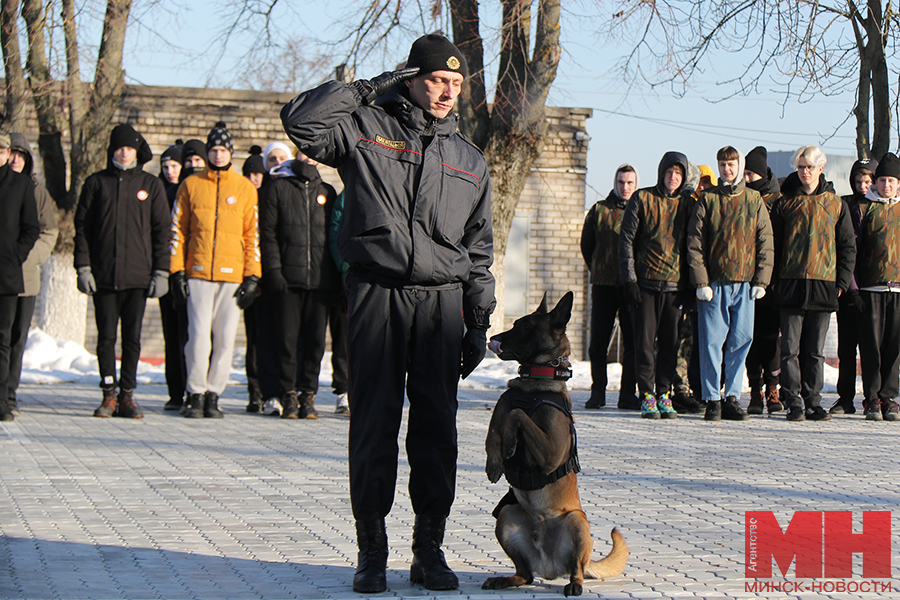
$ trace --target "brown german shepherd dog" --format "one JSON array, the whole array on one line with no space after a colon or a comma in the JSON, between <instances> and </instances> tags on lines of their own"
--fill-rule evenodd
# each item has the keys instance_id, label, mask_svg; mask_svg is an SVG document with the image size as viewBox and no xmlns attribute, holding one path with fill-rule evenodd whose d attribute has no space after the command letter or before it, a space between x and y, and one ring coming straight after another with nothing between
<instances>
[{"instance_id":1,"label":"brown german shepherd dog","mask_svg":"<svg viewBox=\"0 0 900 600\"><path fill-rule=\"evenodd\" d=\"M495 532L503 549L513 561L516 569L515 575L488 578L482 589L499 589L531 584L535 575L548 580L569 575L570 581L564 588L565 595L581 595L585 577L600 579L621 575L630 551L616 527L611 532L613 546L608 556L598 561L591 561L593 545L589 524L580 502L577 484L578 465L571 403L565 381L571 376L569 360L570 346L565 331L571 315L574 294L567 292L553 310L548 311L546 294L536 312L516 320L512 328L491 338L490 349L502 359L518 361L520 377L510 380L507 391L499 399L493 412L486 441L488 479L494 484L505 474L512 488L493 512L497 520Z\"/></svg>"}]
</instances>

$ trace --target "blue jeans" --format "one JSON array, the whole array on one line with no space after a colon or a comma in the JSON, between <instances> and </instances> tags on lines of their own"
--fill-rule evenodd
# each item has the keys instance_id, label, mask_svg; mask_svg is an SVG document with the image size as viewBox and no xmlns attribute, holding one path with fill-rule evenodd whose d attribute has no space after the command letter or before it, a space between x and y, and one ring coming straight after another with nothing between
<instances>
[{"instance_id":1,"label":"blue jeans","mask_svg":"<svg viewBox=\"0 0 900 600\"><path fill-rule=\"evenodd\" d=\"M744 363L752 343L754 322L754 302L750 297L750 284L745 282L732 283L712 282L713 296L711 301L698 301L698 324L702 399L706 401L722 399L719 392L722 379L722 367L724 358L724 372L725 396L740 398Z\"/></svg>"}]
</instances>

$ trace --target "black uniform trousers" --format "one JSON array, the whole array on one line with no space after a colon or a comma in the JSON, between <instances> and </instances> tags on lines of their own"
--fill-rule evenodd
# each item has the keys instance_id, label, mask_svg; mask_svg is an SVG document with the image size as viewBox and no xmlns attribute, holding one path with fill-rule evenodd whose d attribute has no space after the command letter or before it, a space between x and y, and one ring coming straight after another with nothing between
<instances>
[{"instance_id":1,"label":"black uniform trousers","mask_svg":"<svg viewBox=\"0 0 900 600\"><path fill-rule=\"evenodd\" d=\"M766 302L765 299L756 301L753 340L745 364L749 383L751 387L759 388L762 384L769 385L778 385L781 367L780 360L779 334L780 328L780 316L778 308Z\"/></svg>"},{"instance_id":2,"label":"black uniform trousers","mask_svg":"<svg viewBox=\"0 0 900 600\"><path fill-rule=\"evenodd\" d=\"M839 307L837 314L837 351L839 363L836 390L841 400L848 400L852 402L856 393L857 361L857 351L859 330L857 321L858 315L854 307L849 306L850 298L848 294L843 294L838 299Z\"/></svg>"},{"instance_id":3,"label":"black uniform trousers","mask_svg":"<svg viewBox=\"0 0 900 600\"><path fill-rule=\"evenodd\" d=\"M255 374L260 391L265 399L277 396L280 390L279 346L281 338L280 331L280 302L277 295L264 290L263 294L258 297L251 308L244 312L245 320L251 309L254 314L252 318L255 329L255 359L256 363Z\"/></svg>"},{"instance_id":4,"label":"black uniform trousers","mask_svg":"<svg viewBox=\"0 0 900 600\"><path fill-rule=\"evenodd\" d=\"M860 291L868 311L858 317L859 328L858 335L864 395L866 401L877 398L882 401L896 400L900 386L900 293L892 292L875 292Z\"/></svg>"},{"instance_id":5,"label":"black uniform trousers","mask_svg":"<svg viewBox=\"0 0 900 600\"><path fill-rule=\"evenodd\" d=\"M245 331L246 348L245 361L245 371L248 382L248 393L252 394L255 389L259 389L258 376L258 350L257 336L258 328L256 322L256 312L252 305L243 311L243 315Z\"/></svg>"},{"instance_id":6,"label":"black uniform trousers","mask_svg":"<svg viewBox=\"0 0 900 600\"><path fill-rule=\"evenodd\" d=\"M410 405L406 441L407 459L410 466L409 493L415 515L448 516L454 499L457 457L457 393L464 328L462 304L463 293L460 286L444 286L429 289L388 287L367 280L351 272L347 277L349 334L350 399L351 414L349 444L350 488L352 509L356 519L380 518L388 514L392 506L398 466L398 436L403 415L404 387Z\"/></svg>"},{"instance_id":7,"label":"black uniform trousers","mask_svg":"<svg viewBox=\"0 0 900 600\"><path fill-rule=\"evenodd\" d=\"M106 389L114 388L117 384L115 351L117 327L121 320L121 346L122 352L120 373L118 383L120 389L133 390L136 386L136 372L140 354L142 321L146 303L146 290L142 288L120 291L98 290L93 296L98 334L97 353L101 380L100 387Z\"/></svg>"},{"instance_id":8,"label":"black uniform trousers","mask_svg":"<svg viewBox=\"0 0 900 600\"><path fill-rule=\"evenodd\" d=\"M679 292L654 292L641 288L642 302L630 308L634 333L635 367L635 374L640 397L647 393L661 395L671 390L675 377L678 346L678 329L681 313L678 303ZM654 340L657 351L654 356Z\"/></svg>"},{"instance_id":9,"label":"black uniform trousers","mask_svg":"<svg viewBox=\"0 0 900 600\"><path fill-rule=\"evenodd\" d=\"M822 389L824 382L824 345L831 313L827 311L820 311L780 308L780 322L782 337L780 381L783 399L786 407L812 408L820 406Z\"/></svg>"},{"instance_id":10,"label":"black uniform trousers","mask_svg":"<svg viewBox=\"0 0 900 600\"><path fill-rule=\"evenodd\" d=\"M9 362L8 396L9 400L16 400L16 392L20 382L23 357L30 326L34 313L36 296L18 296L17 301L15 316L11 331L11 346Z\"/></svg>"},{"instance_id":11,"label":"black uniform trousers","mask_svg":"<svg viewBox=\"0 0 900 600\"><path fill-rule=\"evenodd\" d=\"M176 400L185 398L186 369L184 349L188 336L187 312L185 308L179 310L174 307L171 294L168 293L159 298L159 303L165 347L165 376L170 399Z\"/></svg>"},{"instance_id":12,"label":"black uniform trousers","mask_svg":"<svg viewBox=\"0 0 900 600\"><path fill-rule=\"evenodd\" d=\"M349 386L348 354L347 343L348 329L346 296L342 293L336 298L332 293L332 300L329 306L329 313L328 317L332 348L332 387L334 395L338 395L348 392Z\"/></svg>"},{"instance_id":13,"label":"black uniform trousers","mask_svg":"<svg viewBox=\"0 0 900 600\"><path fill-rule=\"evenodd\" d=\"M632 327L627 304L622 286L592 285L591 292L591 336L589 348L589 357L591 364L592 386L592 395L598 394L604 395L608 384L607 367L608 350L617 317L620 325L620 337L623 343L622 372L619 398L628 398L635 394L634 351L634 341Z\"/></svg>"},{"instance_id":14,"label":"black uniform trousers","mask_svg":"<svg viewBox=\"0 0 900 600\"><path fill-rule=\"evenodd\" d=\"M7 410L11 409L8 404L9 398L8 391L10 359L10 355L12 343L12 329L15 318L17 303L17 295L5 295L0 295L0 402L7 406Z\"/></svg>"},{"instance_id":15,"label":"black uniform trousers","mask_svg":"<svg viewBox=\"0 0 900 600\"><path fill-rule=\"evenodd\" d=\"M282 392L295 391L315 394L318 390L318 381L322 358L325 350L325 339L328 320L329 292L324 290L289 289L278 296L281 319L280 337L278 342L279 352L279 375Z\"/></svg>"}]
</instances>

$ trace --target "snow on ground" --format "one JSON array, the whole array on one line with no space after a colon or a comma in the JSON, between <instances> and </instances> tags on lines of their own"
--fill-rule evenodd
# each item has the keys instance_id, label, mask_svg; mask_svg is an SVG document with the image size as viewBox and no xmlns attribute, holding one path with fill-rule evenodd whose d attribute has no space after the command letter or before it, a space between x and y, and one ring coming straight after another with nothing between
<instances>
[{"instance_id":1,"label":"snow on ground","mask_svg":"<svg viewBox=\"0 0 900 600\"><path fill-rule=\"evenodd\" d=\"M77 343L53 338L36 327L30 331L23 360L22 382L41 384L76 383L91 383L100 381L96 356ZM480 390L505 388L508 380L516 376L518 364L510 361L500 361L488 351L488 355L478 368L465 380L460 381L459 389ZM569 381L569 388L575 390L590 390L591 379L589 362L572 360L573 377ZM165 384L164 363L157 366L141 361L138 366L138 383L143 384ZM229 385L246 385L246 376L244 372L244 348L237 348L235 353ZM611 363L607 367L610 391L618 390L621 376L621 364ZM322 361L320 381L323 386L331 386L331 355L327 352ZM825 392L834 393L837 379L837 369L825 365ZM750 393L745 376L743 393ZM858 378L857 387L861 389Z\"/></svg>"}]
</instances>

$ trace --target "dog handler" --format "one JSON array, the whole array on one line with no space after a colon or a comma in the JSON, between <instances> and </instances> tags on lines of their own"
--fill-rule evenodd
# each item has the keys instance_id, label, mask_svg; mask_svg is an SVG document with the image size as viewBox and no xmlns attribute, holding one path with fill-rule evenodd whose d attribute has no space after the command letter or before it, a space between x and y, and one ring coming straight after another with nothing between
<instances>
[{"instance_id":1,"label":"dog handler","mask_svg":"<svg viewBox=\"0 0 900 600\"><path fill-rule=\"evenodd\" d=\"M459 132L457 116L450 114L468 70L461 51L443 36L431 34L414 41L405 69L348 84L332 81L296 97L280 113L287 134L305 155L338 169L346 189L344 211L338 237L340 256L351 265L347 278L351 420L349 446L351 504L355 519L360 556L353 589L364 594L386 591L387 541L384 520L393 502L405 385L410 405L406 445L410 471L409 491L416 518L413 532L411 580L433 590L457 589L459 580L447 565L441 550L445 522L454 499L457 455L456 396L459 375L466 377L484 357L490 317L495 305L493 277L489 271L493 256L489 178L483 154Z\"/></svg>"}]
</instances>

